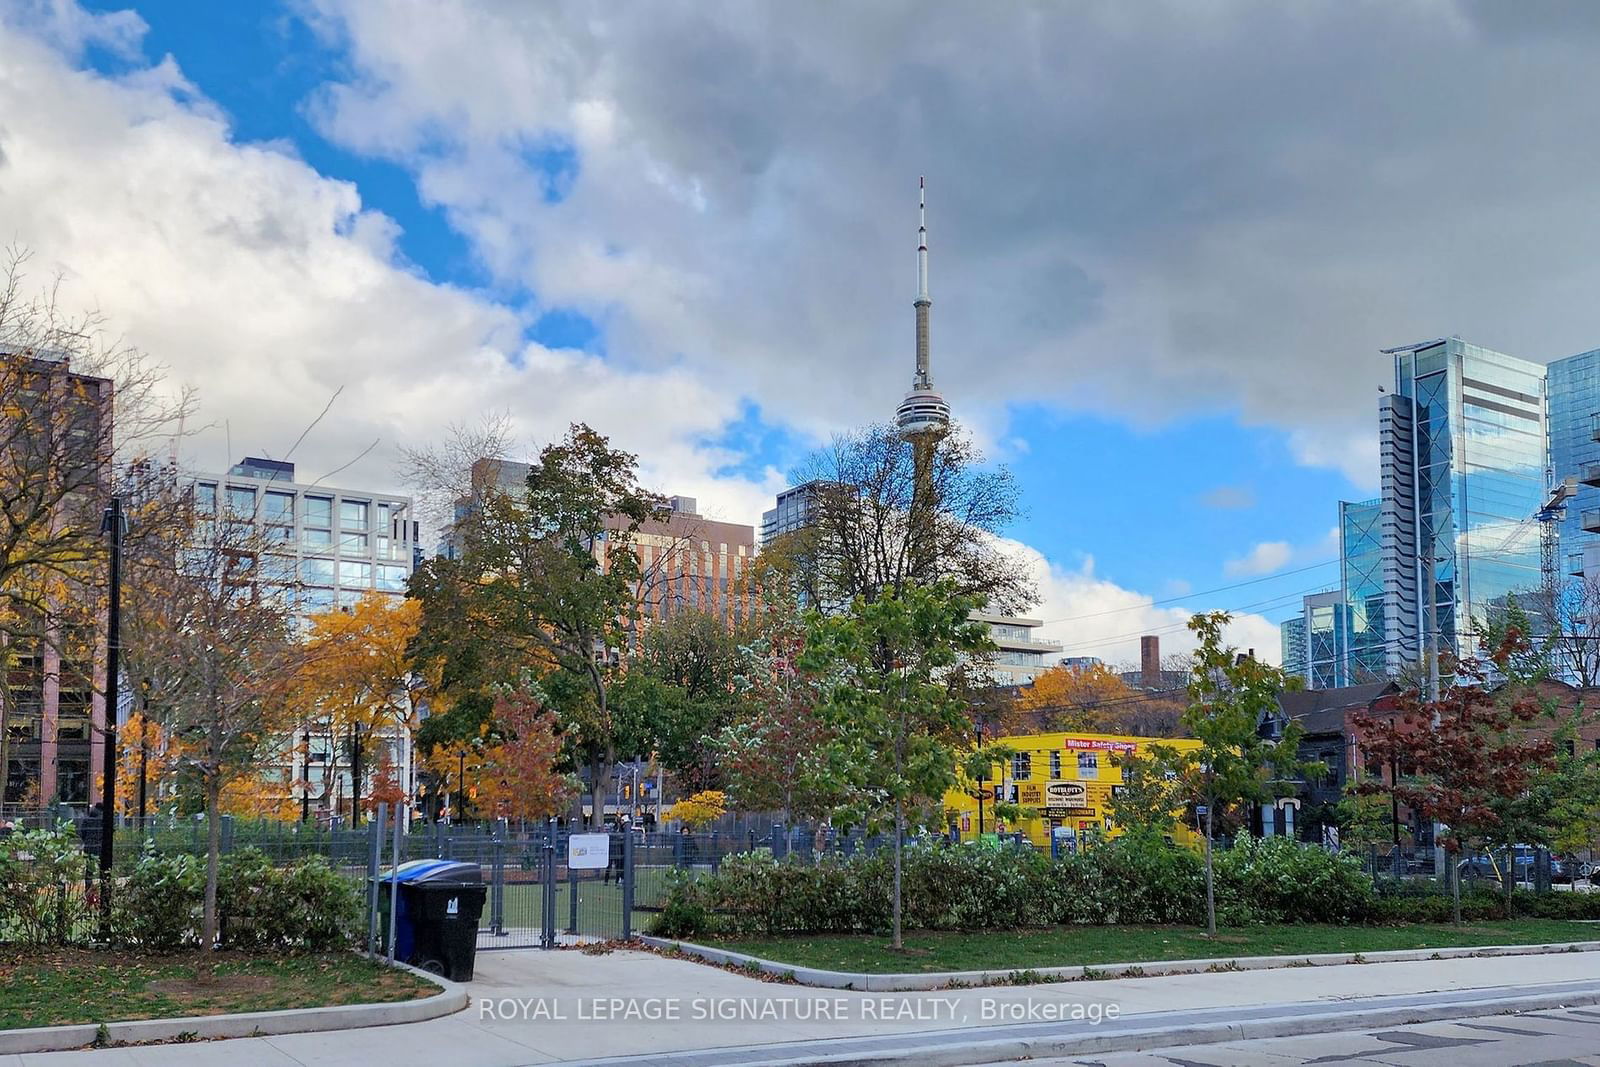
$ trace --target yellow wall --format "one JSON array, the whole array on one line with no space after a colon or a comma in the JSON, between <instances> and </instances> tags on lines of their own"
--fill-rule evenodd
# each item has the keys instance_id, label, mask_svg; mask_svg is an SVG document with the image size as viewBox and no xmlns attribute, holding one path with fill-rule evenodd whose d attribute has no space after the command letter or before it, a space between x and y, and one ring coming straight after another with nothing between
<instances>
[{"instance_id":1,"label":"yellow wall","mask_svg":"<svg viewBox=\"0 0 1600 1067\"><path fill-rule=\"evenodd\" d=\"M995 832L993 792L1015 783L1018 805L1038 811L1039 817L1005 824L1005 831L1022 831L1036 844L1048 848L1053 825L1073 827L1080 841L1089 828L1103 836L1117 836L1119 829L1108 825L1108 801L1113 787L1122 784L1121 770L1113 758L1131 752L1146 756L1149 745L1158 744L1179 750L1195 749L1199 743L1191 739L1165 739L1075 732L1010 736L994 739L991 743L1006 745L1029 757L1028 775L1014 778L1011 765L994 765L986 786L989 792L984 802L984 832ZM962 788L946 794L945 808L954 815L962 841L977 837L978 801ZM1172 832L1175 841L1198 845L1199 837L1180 825Z\"/></svg>"}]
</instances>

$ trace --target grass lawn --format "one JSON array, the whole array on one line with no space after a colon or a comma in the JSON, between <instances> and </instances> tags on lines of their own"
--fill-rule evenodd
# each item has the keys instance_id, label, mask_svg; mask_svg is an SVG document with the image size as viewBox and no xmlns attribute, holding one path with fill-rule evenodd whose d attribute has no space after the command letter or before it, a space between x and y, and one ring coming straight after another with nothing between
<instances>
[{"instance_id":1,"label":"grass lawn","mask_svg":"<svg viewBox=\"0 0 1600 1067\"><path fill-rule=\"evenodd\" d=\"M903 952L892 950L888 938L872 935L843 935L715 941L714 945L766 959L829 970L872 973L908 973L1132 963L1181 959L1332 953L1600 940L1600 925L1556 920L1485 921L1454 926L1448 924L1383 927L1317 925L1222 928L1216 938L1208 938L1202 929L1183 927L1109 926L1058 927L1019 931L965 933L908 932Z\"/></svg>"},{"instance_id":2,"label":"grass lawn","mask_svg":"<svg viewBox=\"0 0 1600 1067\"><path fill-rule=\"evenodd\" d=\"M577 886L577 933L600 937L621 937L622 895L620 884L584 881ZM543 906L542 886L536 883L510 883L505 886L503 925L508 930L537 930L541 926ZM572 892L568 881L557 881L555 915L558 932L566 932L572 919ZM647 929L655 914L635 906L633 918L634 933ZM480 932L488 930L492 916L491 900L486 900L479 926Z\"/></svg>"},{"instance_id":3,"label":"grass lawn","mask_svg":"<svg viewBox=\"0 0 1600 1067\"><path fill-rule=\"evenodd\" d=\"M438 992L438 987L410 973L375 964L350 953L257 958L239 953L148 955L109 951L0 948L0 1030L134 1019L164 1018L417 999Z\"/></svg>"}]
</instances>

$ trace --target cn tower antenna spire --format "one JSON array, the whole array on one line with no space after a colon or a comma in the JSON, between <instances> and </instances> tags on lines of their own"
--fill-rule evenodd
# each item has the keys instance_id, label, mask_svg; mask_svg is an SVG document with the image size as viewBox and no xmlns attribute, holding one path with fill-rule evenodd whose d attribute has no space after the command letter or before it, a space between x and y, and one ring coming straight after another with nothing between
<instances>
[{"instance_id":1,"label":"cn tower antenna spire","mask_svg":"<svg viewBox=\"0 0 1600 1067\"><path fill-rule=\"evenodd\" d=\"M897 410L896 421L902 435L909 440L928 439L942 435L948 428L950 417L949 406L934 389L931 378L929 328L931 301L928 286L928 255L926 217L925 179L919 177L918 278L917 296L914 302L915 316L915 370L911 389Z\"/></svg>"}]
</instances>

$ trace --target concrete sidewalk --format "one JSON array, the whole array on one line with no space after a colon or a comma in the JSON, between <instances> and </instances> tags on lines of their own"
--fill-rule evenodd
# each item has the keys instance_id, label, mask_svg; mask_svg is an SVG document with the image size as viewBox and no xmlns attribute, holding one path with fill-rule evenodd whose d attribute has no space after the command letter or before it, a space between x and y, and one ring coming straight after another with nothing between
<instances>
[{"instance_id":1,"label":"concrete sidewalk","mask_svg":"<svg viewBox=\"0 0 1600 1067\"><path fill-rule=\"evenodd\" d=\"M981 1062L994 1056L964 1058L961 1046L1005 1036L1185 1025L1191 1021L1299 1019L1385 1004L1408 1011L1535 992L1573 1003L1600 1001L1600 957L1590 953L1300 968L912 993L876 994L768 983L701 964L624 950L603 955L529 950L481 953L467 1011L424 1023L347 1031L146 1047L0 1057L0 1067L129 1067L133 1065L242 1065L427 1064L501 1067L646 1055L683 1063L743 1063L762 1057L751 1046L790 1046L769 1050L786 1060L880 1053L886 1047L936 1046L944 1051L927 1062ZM823 1042L796 1051L795 1042Z\"/></svg>"}]
</instances>

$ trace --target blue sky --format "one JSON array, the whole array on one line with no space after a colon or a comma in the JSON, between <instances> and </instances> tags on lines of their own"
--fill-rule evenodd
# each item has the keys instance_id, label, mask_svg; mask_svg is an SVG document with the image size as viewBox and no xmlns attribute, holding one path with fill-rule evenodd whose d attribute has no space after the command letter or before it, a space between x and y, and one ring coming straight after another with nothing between
<instances>
[{"instance_id":1,"label":"blue sky","mask_svg":"<svg viewBox=\"0 0 1600 1067\"><path fill-rule=\"evenodd\" d=\"M1027 21L889 0L829 20L742 3L655 4L597 12L553 3L312 0L258 4L134 3L63 0L0 11L0 41L16 58L0 176L4 220L132 338L200 388L207 425L193 439L196 463L283 446L332 395L339 399L295 459L327 471L377 442L348 476L393 485L398 452L498 409L532 442L581 417L640 454L646 476L726 517L754 522L787 471L826 435L891 413L909 379L916 176L928 175L936 381L960 416L1020 478L1027 515L1009 534L1039 553L1043 615L1065 642L1126 656L1124 632L1175 627L1186 608L1236 607L1258 616L1247 641L1265 645L1299 594L1334 584L1336 501L1375 496L1375 396L1388 375L1379 347L1452 332L1536 360L1593 347L1597 325L1576 296L1599 284L1585 175L1600 167L1600 150L1563 132L1590 124L1585 95L1551 91L1587 77L1554 15L1509 27L1469 2L1447 19L1427 4L1366 7L1310 0L1291 18L1243 2L1140 12L1070 4ZM1484 73L1463 86L1446 72L1469 67Z\"/></svg>"}]
</instances>

